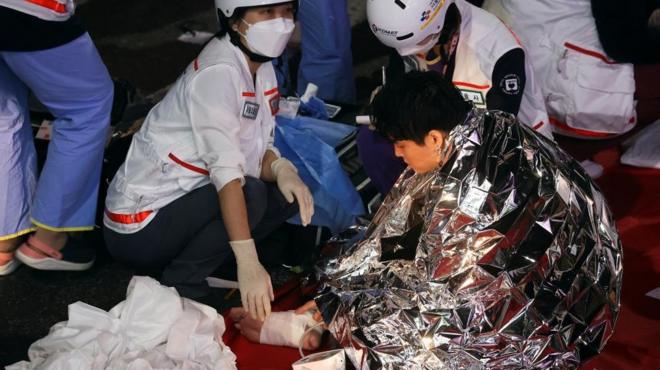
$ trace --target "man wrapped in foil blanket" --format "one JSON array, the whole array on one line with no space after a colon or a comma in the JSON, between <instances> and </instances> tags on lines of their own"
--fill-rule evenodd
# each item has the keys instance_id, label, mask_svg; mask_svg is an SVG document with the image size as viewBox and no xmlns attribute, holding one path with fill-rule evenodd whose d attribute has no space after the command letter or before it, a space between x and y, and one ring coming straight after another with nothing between
<instances>
[{"instance_id":1,"label":"man wrapped in foil blanket","mask_svg":"<svg viewBox=\"0 0 660 370\"><path fill-rule=\"evenodd\" d=\"M345 243L338 256L320 266L325 285L315 301L329 328L357 369L573 369L600 352L611 337L619 310L622 269L622 251L615 225L603 195L577 162L551 142L519 123L510 114L470 109L451 84L429 73L413 72L383 88L372 104L372 118L376 131L393 142L395 153L409 165L394 187L358 243Z\"/></svg>"}]
</instances>

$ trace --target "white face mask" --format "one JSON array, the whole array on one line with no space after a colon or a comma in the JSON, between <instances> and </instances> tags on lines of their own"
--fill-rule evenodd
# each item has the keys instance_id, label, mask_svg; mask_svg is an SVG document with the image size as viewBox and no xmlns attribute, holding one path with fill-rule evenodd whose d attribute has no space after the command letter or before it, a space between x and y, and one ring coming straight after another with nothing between
<instances>
[{"instance_id":1,"label":"white face mask","mask_svg":"<svg viewBox=\"0 0 660 370\"><path fill-rule=\"evenodd\" d=\"M240 34L247 39L247 47L255 53L268 57L275 58L280 56L283 52L293 32L295 25L292 19L284 18L277 18L270 20L262 21L250 24L244 20L242 20L248 27L246 34Z\"/></svg>"}]
</instances>

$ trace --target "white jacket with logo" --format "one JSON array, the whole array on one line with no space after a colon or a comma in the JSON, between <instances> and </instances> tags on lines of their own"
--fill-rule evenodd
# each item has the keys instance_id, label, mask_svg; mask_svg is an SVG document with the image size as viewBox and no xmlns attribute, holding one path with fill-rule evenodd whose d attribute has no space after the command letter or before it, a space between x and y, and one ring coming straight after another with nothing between
<instances>
[{"instance_id":1,"label":"white jacket with logo","mask_svg":"<svg viewBox=\"0 0 660 370\"><path fill-rule=\"evenodd\" d=\"M75 8L74 0L0 0L0 5L9 8L34 16L47 21L65 21L71 17L74 14Z\"/></svg>"},{"instance_id":2,"label":"white jacket with logo","mask_svg":"<svg viewBox=\"0 0 660 370\"><path fill-rule=\"evenodd\" d=\"M452 80L454 84L462 93L466 100L470 100L477 108L486 108L486 97L493 85L492 76L496 62L508 52L517 48L523 48L516 35L501 21L491 14L462 0L456 0L456 5L461 15L460 34L455 56L455 65ZM526 56L525 63L526 82L518 114L519 120L546 136L552 137L549 121L540 88L535 80L532 65Z\"/></svg>"},{"instance_id":3,"label":"white jacket with logo","mask_svg":"<svg viewBox=\"0 0 660 370\"><path fill-rule=\"evenodd\" d=\"M617 63L607 57L600 42L592 13L590 0L485 0L484 7L501 18L514 29L524 42L541 86L554 131L567 135L585 138L606 138L622 134L632 129L637 121L634 98L635 86L633 64Z\"/></svg>"},{"instance_id":4,"label":"white jacket with logo","mask_svg":"<svg viewBox=\"0 0 660 370\"><path fill-rule=\"evenodd\" d=\"M246 176L259 177L264 153L268 150L280 155L273 145L275 120L279 99L276 77L271 63L264 63L258 68L255 84L243 53L225 37L220 40L214 38L179 78L162 101L151 110L141 129L134 137L126 160L118 171L109 188L104 219L105 226L119 233L133 233L138 231L154 218L158 210L196 188L212 183L218 191L231 181Z\"/></svg>"}]
</instances>

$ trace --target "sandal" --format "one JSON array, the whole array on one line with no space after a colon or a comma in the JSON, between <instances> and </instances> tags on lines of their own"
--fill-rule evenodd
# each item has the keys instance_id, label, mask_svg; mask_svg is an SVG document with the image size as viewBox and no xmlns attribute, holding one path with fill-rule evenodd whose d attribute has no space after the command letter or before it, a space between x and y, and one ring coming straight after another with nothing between
<instances>
[{"instance_id":1,"label":"sandal","mask_svg":"<svg viewBox=\"0 0 660 370\"><path fill-rule=\"evenodd\" d=\"M89 269L93 265L95 258L95 254L92 249L82 246L78 240L70 237L64 247L59 251L42 242L33 235L16 250L16 257L25 264L33 268L42 270L81 271Z\"/></svg>"}]
</instances>

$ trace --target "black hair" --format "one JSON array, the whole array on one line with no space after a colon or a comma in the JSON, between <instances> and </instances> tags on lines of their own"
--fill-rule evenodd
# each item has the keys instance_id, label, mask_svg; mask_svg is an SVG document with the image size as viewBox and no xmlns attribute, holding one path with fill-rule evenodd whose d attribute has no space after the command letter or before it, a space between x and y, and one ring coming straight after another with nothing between
<instances>
[{"instance_id":1,"label":"black hair","mask_svg":"<svg viewBox=\"0 0 660 370\"><path fill-rule=\"evenodd\" d=\"M465 120L472 107L471 103L466 102L460 93L451 82L446 80L435 72L424 72L412 71L385 85L375 97L369 108L372 123L378 134L391 141L410 140L422 145L426 136L432 129L448 132Z\"/></svg>"}]
</instances>

